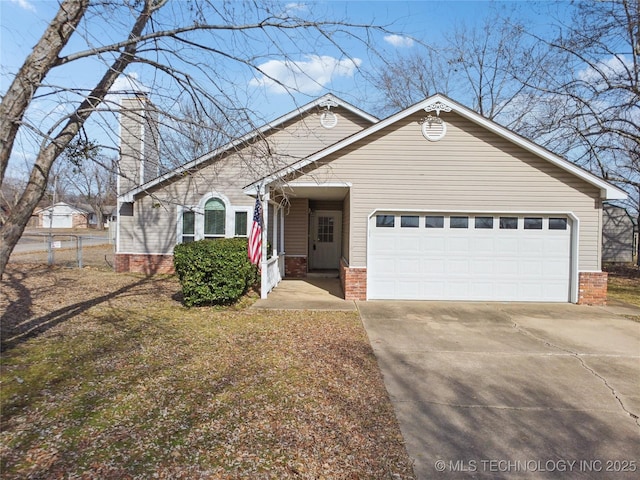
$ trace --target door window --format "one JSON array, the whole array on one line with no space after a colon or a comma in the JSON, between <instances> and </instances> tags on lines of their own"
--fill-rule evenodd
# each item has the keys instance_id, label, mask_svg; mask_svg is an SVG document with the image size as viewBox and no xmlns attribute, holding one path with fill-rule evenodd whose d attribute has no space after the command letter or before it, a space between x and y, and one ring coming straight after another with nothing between
<instances>
[{"instance_id":1,"label":"door window","mask_svg":"<svg viewBox=\"0 0 640 480\"><path fill-rule=\"evenodd\" d=\"M330 216L318 216L318 242L323 243L333 243L334 239L334 218Z\"/></svg>"}]
</instances>

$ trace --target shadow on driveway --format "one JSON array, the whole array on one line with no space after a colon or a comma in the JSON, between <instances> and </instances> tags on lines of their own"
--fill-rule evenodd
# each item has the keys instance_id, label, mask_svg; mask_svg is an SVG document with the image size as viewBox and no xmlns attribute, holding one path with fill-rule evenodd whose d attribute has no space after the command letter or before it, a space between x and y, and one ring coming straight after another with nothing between
<instances>
[{"instance_id":1,"label":"shadow on driveway","mask_svg":"<svg viewBox=\"0 0 640 480\"><path fill-rule=\"evenodd\" d=\"M599 478L637 478L640 458L640 324L598 308L559 304L508 304L424 302L358 302L357 304L380 366L406 442L409 455L414 459L416 478Z\"/></svg>"}]
</instances>

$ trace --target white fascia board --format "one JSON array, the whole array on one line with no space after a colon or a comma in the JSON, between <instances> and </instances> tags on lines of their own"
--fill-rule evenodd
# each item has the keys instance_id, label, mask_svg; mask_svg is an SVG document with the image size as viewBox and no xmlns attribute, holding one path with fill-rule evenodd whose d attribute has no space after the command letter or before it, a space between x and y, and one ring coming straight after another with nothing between
<instances>
[{"instance_id":1,"label":"white fascia board","mask_svg":"<svg viewBox=\"0 0 640 480\"><path fill-rule=\"evenodd\" d=\"M285 187L295 188L298 187L320 187L318 188L327 187L351 187L353 186L352 182L344 182L338 181L321 183L317 182L298 182L300 183L294 181L289 183L285 184Z\"/></svg>"},{"instance_id":2,"label":"white fascia board","mask_svg":"<svg viewBox=\"0 0 640 480\"><path fill-rule=\"evenodd\" d=\"M253 130L245 135L229 143L160 176L130 191L123 194L121 198L128 198L124 201L132 202L134 197L138 194L176 176L183 174L203 163L208 161L254 138L280 126L281 125L319 106L327 100L331 100L337 103L342 107L363 118L373 123L379 122L379 119L367 113L331 94L327 94L276 119L255 130Z\"/></svg>"},{"instance_id":3,"label":"white fascia board","mask_svg":"<svg viewBox=\"0 0 640 480\"><path fill-rule=\"evenodd\" d=\"M346 147L377 132L386 127L423 109L428 105L436 102L440 102L451 108L452 111L521 147L597 187L601 190L601 198L608 200L621 199L627 199L627 193L572 163L554 154L540 146L511 131L446 97L440 94L436 94L405 109L335 144L256 182L268 184ZM253 184L246 187L251 188Z\"/></svg>"}]
</instances>

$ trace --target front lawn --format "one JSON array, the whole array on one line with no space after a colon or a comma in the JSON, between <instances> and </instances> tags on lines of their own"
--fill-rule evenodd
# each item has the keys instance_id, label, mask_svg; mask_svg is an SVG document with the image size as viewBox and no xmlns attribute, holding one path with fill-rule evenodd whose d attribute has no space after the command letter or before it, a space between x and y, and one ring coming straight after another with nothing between
<instances>
[{"instance_id":1,"label":"front lawn","mask_svg":"<svg viewBox=\"0 0 640 480\"><path fill-rule=\"evenodd\" d=\"M187 309L179 305L179 286L174 278L119 275L99 270L70 270L13 265L1 284L2 337L3 349L0 375L1 429L0 456L2 478L186 478L412 478L411 466L372 351L357 314L344 312L265 312L244 307Z\"/></svg>"},{"instance_id":2,"label":"front lawn","mask_svg":"<svg viewBox=\"0 0 640 480\"><path fill-rule=\"evenodd\" d=\"M608 267L608 298L622 301L633 305L640 306L640 269L636 266L619 266L615 267Z\"/></svg>"}]
</instances>

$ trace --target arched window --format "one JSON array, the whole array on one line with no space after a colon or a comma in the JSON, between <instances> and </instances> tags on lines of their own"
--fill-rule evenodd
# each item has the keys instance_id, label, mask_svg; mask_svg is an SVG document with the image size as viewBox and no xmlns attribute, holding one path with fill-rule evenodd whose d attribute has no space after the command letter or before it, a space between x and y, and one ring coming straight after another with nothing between
<instances>
[{"instance_id":1,"label":"arched window","mask_svg":"<svg viewBox=\"0 0 640 480\"><path fill-rule=\"evenodd\" d=\"M220 199L216 198L211 198L205 203L204 212L204 238L210 238L225 237L225 222L226 214L224 202Z\"/></svg>"}]
</instances>

